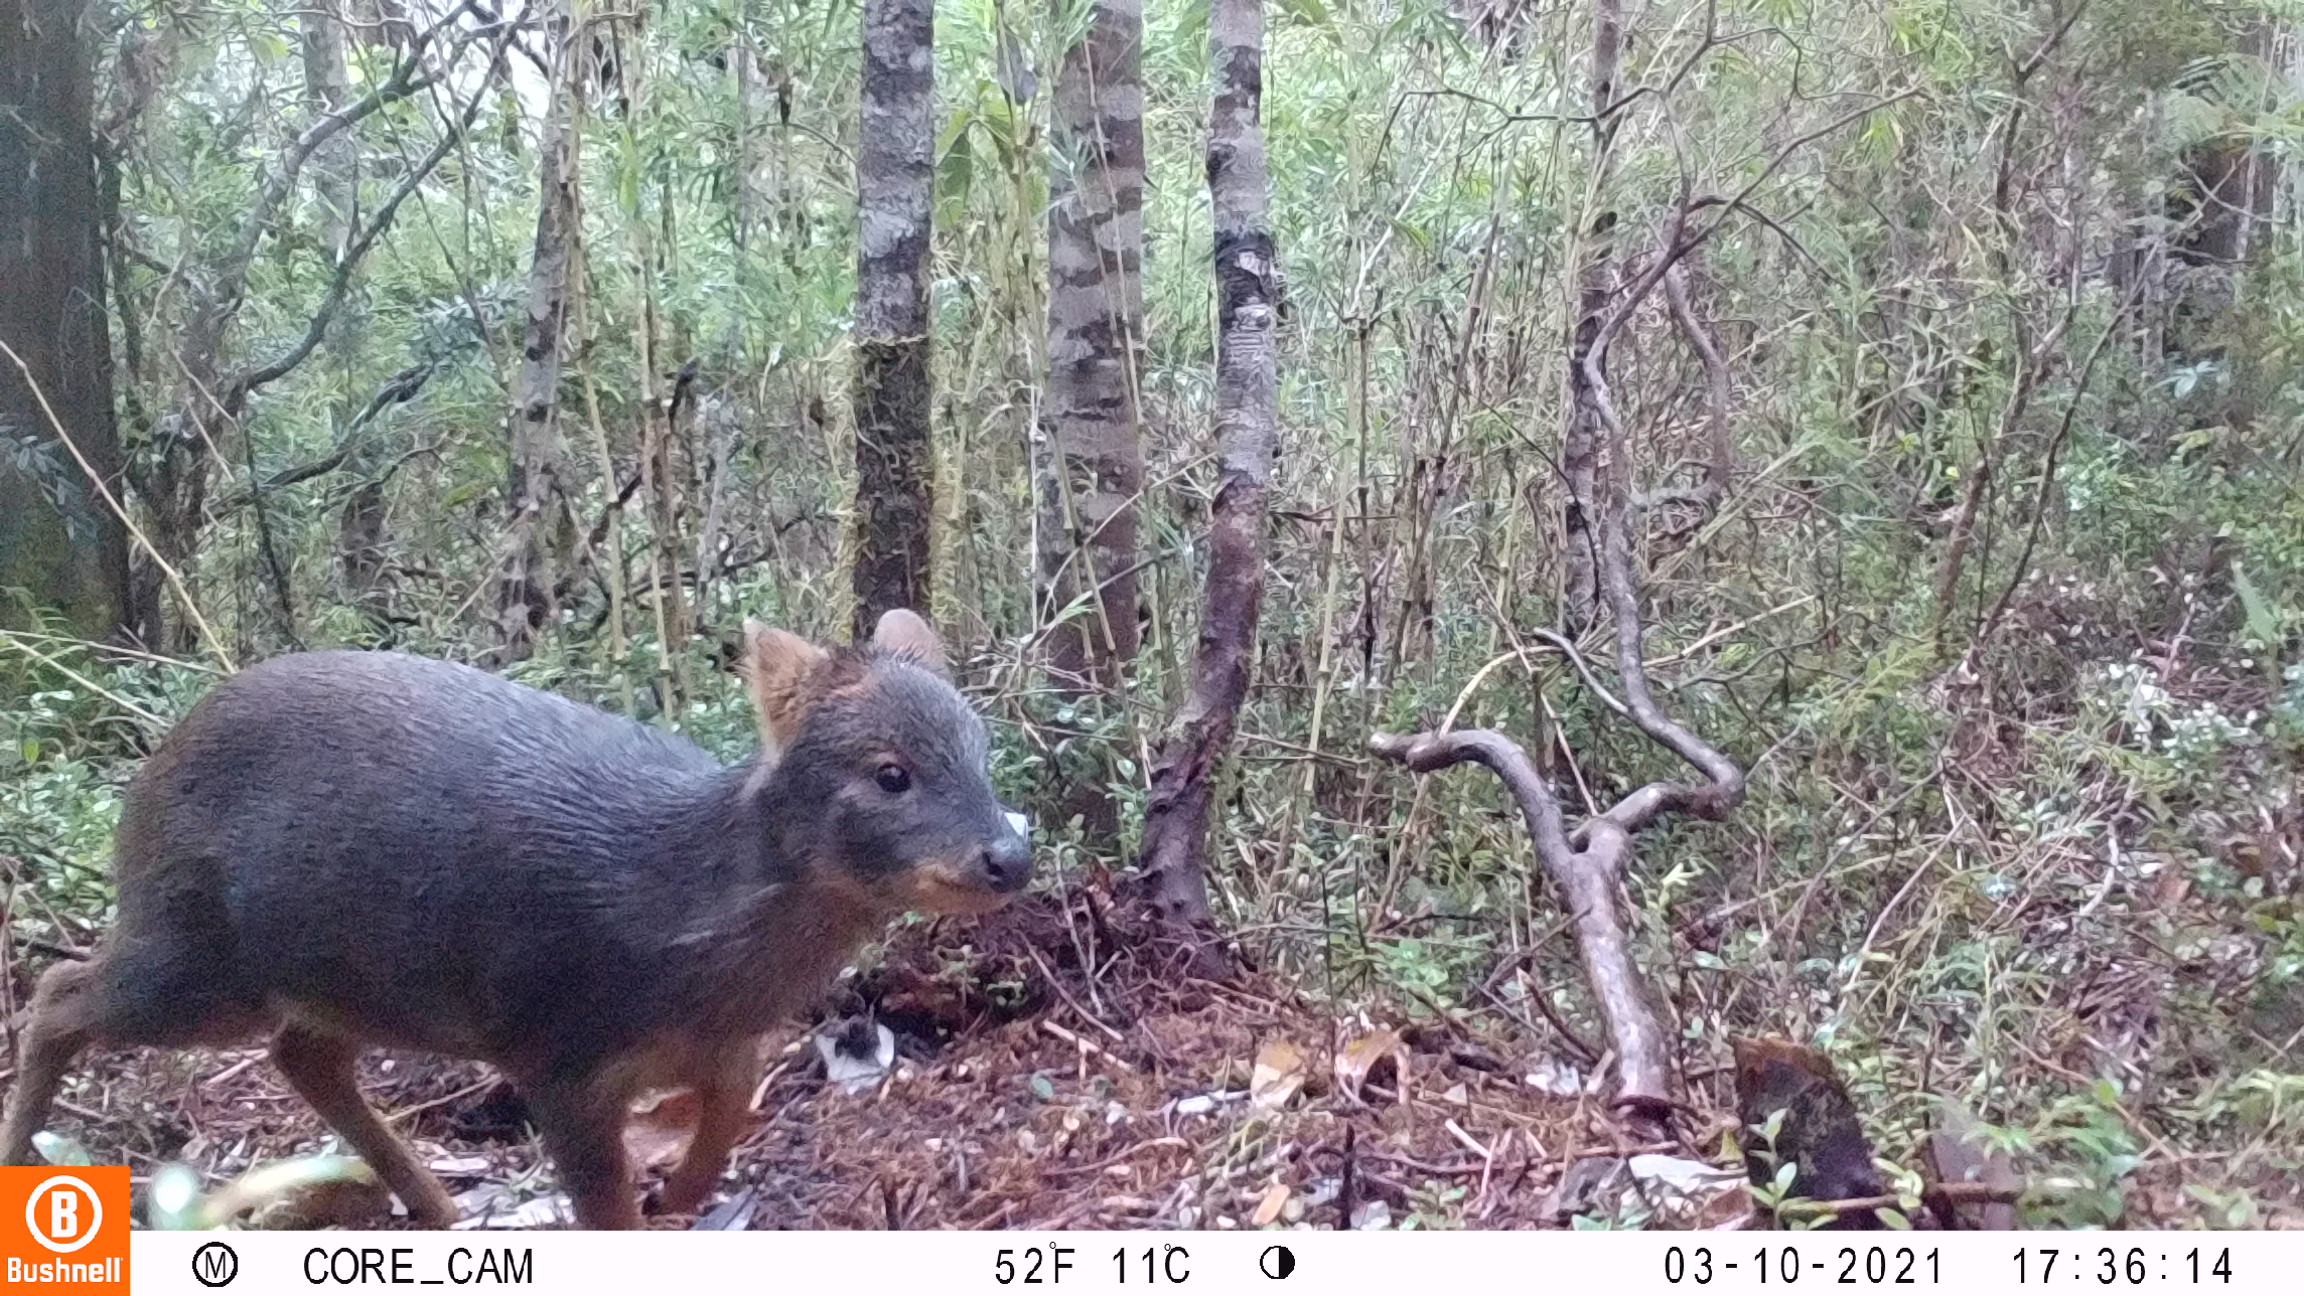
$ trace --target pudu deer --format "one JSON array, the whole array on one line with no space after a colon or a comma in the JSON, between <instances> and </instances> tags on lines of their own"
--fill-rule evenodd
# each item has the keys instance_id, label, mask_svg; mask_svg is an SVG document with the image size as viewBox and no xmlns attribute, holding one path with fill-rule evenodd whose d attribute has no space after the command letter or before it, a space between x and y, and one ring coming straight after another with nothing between
<instances>
[{"instance_id":1,"label":"pudu deer","mask_svg":"<svg viewBox=\"0 0 2304 1296\"><path fill-rule=\"evenodd\" d=\"M144 764L128 791L116 842L117 924L92 959L55 965L39 982L0 1141L0 1163L24 1164L70 1062L87 1046L230 1044L268 1033L279 1070L426 1227L447 1227L458 1213L447 1192L365 1103L355 1084L357 1055L371 1044L486 1060L519 1085L582 1227L637 1228L642 1220L621 1136L630 1102L642 1088L693 1088L700 1126L658 1198L663 1211L693 1211L715 1186L744 1123L760 1035L809 1000L888 919L905 910L969 913L995 909L1028 881L1032 854L988 782L986 727L950 682L943 647L920 617L889 611L867 643L828 652L786 632L746 624L743 668L762 728L760 757L730 769L680 737L460 665L383 652L315 652L277 658L238 674L202 700Z\"/></svg>"}]
</instances>

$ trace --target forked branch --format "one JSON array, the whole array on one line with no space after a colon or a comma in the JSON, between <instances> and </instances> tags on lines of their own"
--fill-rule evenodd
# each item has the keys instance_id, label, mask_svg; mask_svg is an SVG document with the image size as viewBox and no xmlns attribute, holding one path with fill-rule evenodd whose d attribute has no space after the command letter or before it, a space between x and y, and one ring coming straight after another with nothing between
<instances>
[{"instance_id":1,"label":"forked branch","mask_svg":"<svg viewBox=\"0 0 2304 1296\"><path fill-rule=\"evenodd\" d=\"M1559 890L1570 916L1587 980L1595 996L1617 1058L1617 1107L1643 1120L1661 1122L1670 1111L1672 1088L1669 1043L1631 951L1617 885L1630 834L1602 816L1583 826L1584 848L1572 848L1558 800L1516 741L1493 730L1472 729L1409 736L1378 733L1368 741L1371 752L1426 774L1469 760L1487 766L1502 779L1520 807L1544 871Z\"/></svg>"},{"instance_id":2,"label":"forked branch","mask_svg":"<svg viewBox=\"0 0 2304 1296\"><path fill-rule=\"evenodd\" d=\"M1672 1103L1670 1046L1631 950L1618 885L1630 858L1632 836L1669 812L1722 820L1744 797L1744 773L1717 750L1662 712L1651 693L1642 662L1642 635L1624 540L1624 514L1619 508L1602 528L1600 581L1616 626L1624 710L1641 731L1706 775L1701 784L1652 781L1570 830L1558 799L1516 741L1491 729L1440 731L1409 736L1378 733L1369 739L1370 752L1425 774L1468 761L1485 765L1500 777L1519 805L1541 864L1569 911L1581 959L1617 1056L1617 1107L1643 1120L1661 1123Z\"/></svg>"}]
</instances>

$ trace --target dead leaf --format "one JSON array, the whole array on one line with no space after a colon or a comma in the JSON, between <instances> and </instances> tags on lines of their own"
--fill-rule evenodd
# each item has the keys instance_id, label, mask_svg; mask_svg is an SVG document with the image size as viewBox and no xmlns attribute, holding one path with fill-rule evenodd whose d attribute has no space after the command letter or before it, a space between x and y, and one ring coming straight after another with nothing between
<instances>
[{"instance_id":1,"label":"dead leaf","mask_svg":"<svg viewBox=\"0 0 2304 1296\"><path fill-rule=\"evenodd\" d=\"M497 1167L487 1156L450 1156L442 1155L427 1161L427 1167L436 1177L464 1179L484 1177Z\"/></svg>"},{"instance_id":2,"label":"dead leaf","mask_svg":"<svg viewBox=\"0 0 2304 1296\"><path fill-rule=\"evenodd\" d=\"M309 1230L332 1226L353 1229L374 1229L388 1224L392 1217L392 1200L390 1192L371 1178L347 1178L319 1180L285 1192L280 1198L253 1211L249 1221L252 1228L268 1230Z\"/></svg>"},{"instance_id":3,"label":"dead leaf","mask_svg":"<svg viewBox=\"0 0 2304 1296\"><path fill-rule=\"evenodd\" d=\"M1540 1057L1531 1063L1523 1081L1532 1089L1553 1098L1572 1099L1582 1092L1586 1078L1571 1064L1554 1057Z\"/></svg>"},{"instance_id":4,"label":"dead leaf","mask_svg":"<svg viewBox=\"0 0 2304 1296\"><path fill-rule=\"evenodd\" d=\"M1728 1190L1703 1198L1691 1228L1708 1231L1734 1229L1753 1214L1755 1206L1746 1185L1740 1183L1729 1186Z\"/></svg>"},{"instance_id":5,"label":"dead leaf","mask_svg":"<svg viewBox=\"0 0 2304 1296\"><path fill-rule=\"evenodd\" d=\"M861 1017L819 1032L813 1039L826 1068L827 1079L851 1094L861 1093L877 1085L896 1061L896 1041L892 1029Z\"/></svg>"},{"instance_id":6,"label":"dead leaf","mask_svg":"<svg viewBox=\"0 0 2304 1296\"><path fill-rule=\"evenodd\" d=\"M2014 1188L2019 1182L2006 1151L1988 1146L1981 1136L1976 1116L1958 1100L1945 1099L1940 1109L1936 1128L1922 1144L1922 1161L1932 1179L1941 1184L1980 1184L1997 1188ZM1962 1210L1945 1193L1923 1194L1940 1225L1947 1229L2006 1230L2014 1226L2014 1207L2004 1203L1980 1203Z\"/></svg>"},{"instance_id":7,"label":"dead leaf","mask_svg":"<svg viewBox=\"0 0 2304 1296\"><path fill-rule=\"evenodd\" d=\"M1275 1183L1266 1191L1250 1219L1253 1227L1262 1228L1271 1224L1280 1214L1292 1194L1287 1184Z\"/></svg>"},{"instance_id":8,"label":"dead leaf","mask_svg":"<svg viewBox=\"0 0 2304 1296\"><path fill-rule=\"evenodd\" d=\"M1258 1051L1250 1083L1250 1099L1252 1106L1263 1111L1276 1111L1285 1106L1301 1088L1305 1079L1306 1063L1301 1050L1287 1040L1276 1038L1266 1042Z\"/></svg>"},{"instance_id":9,"label":"dead leaf","mask_svg":"<svg viewBox=\"0 0 2304 1296\"><path fill-rule=\"evenodd\" d=\"M746 1188L729 1201L716 1207L696 1221L690 1231L743 1231L749 1228L756 1206L758 1189Z\"/></svg>"},{"instance_id":10,"label":"dead leaf","mask_svg":"<svg viewBox=\"0 0 2304 1296\"><path fill-rule=\"evenodd\" d=\"M1398 1033L1388 1028L1376 1030L1354 1042L1338 1053L1335 1064L1336 1079L1339 1091L1359 1100L1363 1086L1390 1066L1396 1091L1404 1091L1402 1080L1408 1073L1407 1051Z\"/></svg>"},{"instance_id":11,"label":"dead leaf","mask_svg":"<svg viewBox=\"0 0 2304 1296\"><path fill-rule=\"evenodd\" d=\"M1741 1183L1745 1177L1744 1172L1736 1169L1726 1169L1704 1162L1658 1154L1643 1154L1631 1157L1627 1164L1632 1175L1653 1189L1693 1197L1712 1195Z\"/></svg>"},{"instance_id":12,"label":"dead leaf","mask_svg":"<svg viewBox=\"0 0 2304 1296\"><path fill-rule=\"evenodd\" d=\"M2175 868L2167 868L2160 873L2154 884L2153 901L2163 909L2174 909L2181 906L2190 891L2190 878L2182 871Z\"/></svg>"}]
</instances>

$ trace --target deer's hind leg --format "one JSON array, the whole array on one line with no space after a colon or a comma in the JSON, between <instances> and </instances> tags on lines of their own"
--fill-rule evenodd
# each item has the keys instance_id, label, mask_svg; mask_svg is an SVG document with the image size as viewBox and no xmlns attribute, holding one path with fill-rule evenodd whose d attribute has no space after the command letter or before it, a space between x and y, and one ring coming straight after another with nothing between
<instances>
[{"instance_id":1,"label":"deer's hind leg","mask_svg":"<svg viewBox=\"0 0 2304 1296\"><path fill-rule=\"evenodd\" d=\"M4 1127L0 1125L0 1165L30 1164L33 1137L42 1127L63 1079L75 1057L94 1040L102 1003L98 981L104 970L100 961L57 963L42 976L34 994L29 1023L21 1038L16 1084L8 1104Z\"/></svg>"},{"instance_id":2,"label":"deer's hind leg","mask_svg":"<svg viewBox=\"0 0 2304 1296\"><path fill-rule=\"evenodd\" d=\"M261 1009L238 998L208 971L199 948L174 939L121 940L117 935L94 958L57 963L41 976L33 998L29 1024L21 1037L17 1080L0 1133L0 1164L19 1165L29 1161L33 1136L42 1128L63 1079L76 1057L89 1046L231 1044L258 1030L266 1019Z\"/></svg>"},{"instance_id":3,"label":"deer's hind leg","mask_svg":"<svg viewBox=\"0 0 2304 1296\"><path fill-rule=\"evenodd\" d=\"M357 1041L292 1022L278 1031L270 1055L298 1093L341 1135L403 1202L413 1219L422 1226L439 1230L454 1224L459 1210L444 1188L367 1104L357 1088L356 1064L360 1046Z\"/></svg>"}]
</instances>

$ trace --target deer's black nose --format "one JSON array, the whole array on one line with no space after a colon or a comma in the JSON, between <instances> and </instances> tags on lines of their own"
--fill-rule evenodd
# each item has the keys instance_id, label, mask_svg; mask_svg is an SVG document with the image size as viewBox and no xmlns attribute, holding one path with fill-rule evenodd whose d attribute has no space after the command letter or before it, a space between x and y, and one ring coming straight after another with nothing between
<instances>
[{"instance_id":1,"label":"deer's black nose","mask_svg":"<svg viewBox=\"0 0 2304 1296\"><path fill-rule=\"evenodd\" d=\"M980 864L986 881L998 891L1019 891L1030 880L1033 858L1030 844L1022 833L1003 823L1001 832L985 846Z\"/></svg>"}]
</instances>

